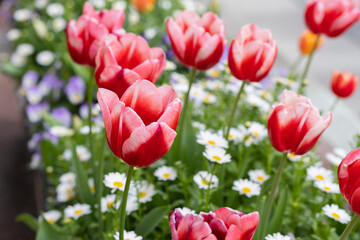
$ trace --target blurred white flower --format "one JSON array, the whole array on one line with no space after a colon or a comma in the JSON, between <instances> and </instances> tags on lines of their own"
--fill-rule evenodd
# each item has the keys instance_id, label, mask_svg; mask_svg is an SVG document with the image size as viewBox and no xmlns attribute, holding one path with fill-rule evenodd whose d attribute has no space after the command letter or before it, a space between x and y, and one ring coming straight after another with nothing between
<instances>
[{"instance_id":1,"label":"blurred white flower","mask_svg":"<svg viewBox=\"0 0 360 240\"><path fill-rule=\"evenodd\" d=\"M293 239L289 236L283 235L280 233L273 233L275 234L270 234L265 237L265 240L291 240Z\"/></svg>"},{"instance_id":2,"label":"blurred white flower","mask_svg":"<svg viewBox=\"0 0 360 240\"><path fill-rule=\"evenodd\" d=\"M186 216L188 214L194 215L196 214L195 210L192 210L186 207L181 207L183 208L178 208L174 209L177 210L184 216Z\"/></svg>"},{"instance_id":3,"label":"blurred white flower","mask_svg":"<svg viewBox=\"0 0 360 240\"><path fill-rule=\"evenodd\" d=\"M206 147L206 148L203 154L209 161L214 162L220 164L226 163L231 161L231 157L229 153L228 155L225 150L222 148Z\"/></svg>"},{"instance_id":4,"label":"blurred white flower","mask_svg":"<svg viewBox=\"0 0 360 240\"><path fill-rule=\"evenodd\" d=\"M135 181L137 182L132 182L130 189L130 195L134 196L138 198L140 203L144 203L148 202L152 200L152 198L156 193L154 185L149 183L146 181Z\"/></svg>"},{"instance_id":5,"label":"blurred white flower","mask_svg":"<svg viewBox=\"0 0 360 240\"><path fill-rule=\"evenodd\" d=\"M13 65L18 67L22 67L26 65L27 61L26 57L23 56L15 52L15 53L12 54L10 58L10 61Z\"/></svg>"},{"instance_id":6,"label":"blurred white flower","mask_svg":"<svg viewBox=\"0 0 360 240\"><path fill-rule=\"evenodd\" d=\"M80 161L84 162L88 161L91 157L91 153L90 152L86 147L82 145L78 145L77 147L76 145L76 153Z\"/></svg>"},{"instance_id":7,"label":"blurred white flower","mask_svg":"<svg viewBox=\"0 0 360 240\"><path fill-rule=\"evenodd\" d=\"M65 11L64 6L62 4L58 3L52 3L48 5L46 9L46 13L51 17L58 17L63 15Z\"/></svg>"},{"instance_id":8,"label":"blurred white flower","mask_svg":"<svg viewBox=\"0 0 360 240\"><path fill-rule=\"evenodd\" d=\"M7 32L6 37L8 41L14 41L18 40L21 36L22 34L21 30L14 28L12 29L11 29Z\"/></svg>"},{"instance_id":9,"label":"blurred white flower","mask_svg":"<svg viewBox=\"0 0 360 240\"><path fill-rule=\"evenodd\" d=\"M71 136L73 134L73 130L68 128L64 126L54 126L49 129L50 133L58 137Z\"/></svg>"},{"instance_id":10,"label":"blurred white flower","mask_svg":"<svg viewBox=\"0 0 360 240\"><path fill-rule=\"evenodd\" d=\"M36 59L36 61L39 65L44 66L48 66L52 64L55 58L55 56L53 52L46 50L44 50L37 54Z\"/></svg>"},{"instance_id":11,"label":"blurred white flower","mask_svg":"<svg viewBox=\"0 0 360 240\"><path fill-rule=\"evenodd\" d=\"M70 172L66 173L62 175L61 175L59 179L61 183L69 184L71 185L75 185L76 175L74 173Z\"/></svg>"},{"instance_id":12,"label":"blurred white flower","mask_svg":"<svg viewBox=\"0 0 360 240\"><path fill-rule=\"evenodd\" d=\"M307 168L307 175L306 179L308 180L317 181L321 181L332 182L334 177L332 171L320 166L309 166L311 167Z\"/></svg>"},{"instance_id":13,"label":"blurred white flower","mask_svg":"<svg viewBox=\"0 0 360 240\"><path fill-rule=\"evenodd\" d=\"M49 210L51 211L44 212L43 215L45 219L45 220L52 224L53 223L57 222L61 217L61 212L60 212L56 210Z\"/></svg>"},{"instance_id":14,"label":"blurred white flower","mask_svg":"<svg viewBox=\"0 0 360 240\"><path fill-rule=\"evenodd\" d=\"M240 195L245 195L250 198L250 197L254 196L258 196L260 193L260 189L261 191L260 185L251 181L247 179L241 179L234 181L232 189L239 192Z\"/></svg>"},{"instance_id":15,"label":"blurred white flower","mask_svg":"<svg viewBox=\"0 0 360 240\"><path fill-rule=\"evenodd\" d=\"M13 15L14 20L18 22L23 22L27 21L31 18L32 14L32 11L28 9L19 9L15 11Z\"/></svg>"},{"instance_id":16,"label":"blurred white flower","mask_svg":"<svg viewBox=\"0 0 360 240\"><path fill-rule=\"evenodd\" d=\"M325 192L332 193L340 193L339 185L335 183L331 182L323 181L315 181L314 184L315 187Z\"/></svg>"},{"instance_id":17,"label":"blurred white flower","mask_svg":"<svg viewBox=\"0 0 360 240\"><path fill-rule=\"evenodd\" d=\"M74 187L76 185L65 183L61 183L57 186L56 190L56 194L57 192L56 198L58 202L66 202L70 200L75 196Z\"/></svg>"},{"instance_id":18,"label":"blurred white flower","mask_svg":"<svg viewBox=\"0 0 360 240\"><path fill-rule=\"evenodd\" d=\"M210 173L206 171L201 171L194 175L193 179L200 189L208 189L210 186L210 189L215 188L219 185L218 184L219 181L216 175L211 176L211 173Z\"/></svg>"},{"instance_id":19,"label":"blurred white flower","mask_svg":"<svg viewBox=\"0 0 360 240\"><path fill-rule=\"evenodd\" d=\"M158 29L155 27L151 27L153 28L147 28L144 33L144 34L147 39L151 39L155 37L158 33Z\"/></svg>"},{"instance_id":20,"label":"blurred white flower","mask_svg":"<svg viewBox=\"0 0 360 240\"><path fill-rule=\"evenodd\" d=\"M118 0L120 1L115 1L112 5L112 9L121 10L125 10L127 5L126 1L122 0Z\"/></svg>"},{"instance_id":21,"label":"blurred white flower","mask_svg":"<svg viewBox=\"0 0 360 240\"><path fill-rule=\"evenodd\" d=\"M124 239L129 240L142 240L144 239L140 236L137 236L135 232L134 231L130 231L128 232L124 230ZM119 240L120 236L119 237L119 232L116 232L114 236L114 238L115 240Z\"/></svg>"},{"instance_id":22,"label":"blurred white flower","mask_svg":"<svg viewBox=\"0 0 360 240\"><path fill-rule=\"evenodd\" d=\"M115 194L111 194L101 198L101 212L103 212L103 213L108 211L108 209L115 206L116 195Z\"/></svg>"},{"instance_id":23,"label":"blurred white flower","mask_svg":"<svg viewBox=\"0 0 360 240\"><path fill-rule=\"evenodd\" d=\"M106 4L106 1L104 0L88 0L88 2L96 8L98 9L102 9L105 8Z\"/></svg>"},{"instance_id":24,"label":"blurred white flower","mask_svg":"<svg viewBox=\"0 0 360 240\"><path fill-rule=\"evenodd\" d=\"M21 43L23 44L19 44L16 49L16 53L17 53L22 56L26 57L29 56L34 53L34 48L31 44L27 43Z\"/></svg>"},{"instance_id":25,"label":"blurred white flower","mask_svg":"<svg viewBox=\"0 0 360 240\"><path fill-rule=\"evenodd\" d=\"M35 0L34 4L36 8L40 9L44 9L47 4L48 4L48 0Z\"/></svg>"},{"instance_id":26,"label":"blurred white flower","mask_svg":"<svg viewBox=\"0 0 360 240\"><path fill-rule=\"evenodd\" d=\"M140 18L140 17L139 13L133 10L131 10L129 16L129 20L130 24L134 25L139 22Z\"/></svg>"},{"instance_id":27,"label":"blurred white flower","mask_svg":"<svg viewBox=\"0 0 360 240\"><path fill-rule=\"evenodd\" d=\"M200 131L197 135L197 143L198 143L205 146L223 148L228 148L228 142L218 133L213 133L208 130L204 130L206 131Z\"/></svg>"},{"instance_id":28,"label":"blurred white flower","mask_svg":"<svg viewBox=\"0 0 360 240\"><path fill-rule=\"evenodd\" d=\"M53 28L56 32L60 32L64 30L66 26L67 23L65 19L60 17L59 17L53 20Z\"/></svg>"},{"instance_id":29,"label":"blurred white flower","mask_svg":"<svg viewBox=\"0 0 360 240\"><path fill-rule=\"evenodd\" d=\"M160 180L164 181L171 180L175 180L177 176L177 173L175 169L171 167L165 166L161 166L163 167L158 168L154 173L155 176Z\"/></svg>"},{"instance_id":30,"label":"blurred white flower","mask_svg":"<svg viewBox=\"0 0 360 240\"><path fill-rule=\"evenodd\" d=\"M168 10L171 9L172 5L171 1L167 0L162 0L161 2L160 0L160 5L164 10Z\"/></svg>"},{"instance_id":31,"label":"blurred white flower","mask_svg":"<svg viewBox=\"0 0 360 240\"><path fill-rule=\"evenodd\" d=\"M62 158L67 161L70 161L73 156L72 151L69 149L65 149L65 150L62 155Z\"/></svg>"},{"instance_id":32,"label":"blurred white flower","mask_svg":"<svg viewBox=\"0 0 360 240\"><path fill-rule=\"evenodd\" d=\"M327 204L321 209L324 211L325 215L339 222L344 224L348 223L351 219L350 215L344 210L339 208L339 206L335 204L330 204L332 205Z\"/></svg>"},{"instance_id":33,"label":"blurred white flower","mask_svg":"<svg viewBox=\"0 0 360 240\"><path fill-rule=\"evenodd\" d=\"M86 215L91 213L91 210L90 205L86 204L78 204L80 203L76 204L75 205L66 207L64 211L65 217L66 218L72 218L76 220L82 216Z\"/></svg>"},{"instance_id":34,"label":"blurred white flower","mask_svg":"<svg viewBox=\"0 0 360 240\"><path fill-rule=\"evenodd\" d=\"M126 177L124 173L114 172L110 172L104 176L104 180L103 183L104 183L106 187L108 187L112 189L112 193L116 191L117 190L124 191L126 181Z\"/></svg>"},{"instance_id":35,"label":"blurred white flower","mask_svg":"<svg viewBox=\"0 0 360 240\"><path fill-rule=\"evenodd\" d=\"M261 184L265 182L268 178L269 180L269 175L267 175L263 169L258 169L254 170L250 170L248 173L250 180L257 183Z\"/></svg>"},{"instance_id":36,"label":"blurred white flower","mask_svg":"<svg viewBox=\"0 0 360 240\"><path fill-rule=\"evenodd\" d=\"M340 148L334 148L333 151L333 153L326 153L325 158L331 163L336 166L338 166L345 157L347 153L344 149Z\"/></svg>"}]
</instances>

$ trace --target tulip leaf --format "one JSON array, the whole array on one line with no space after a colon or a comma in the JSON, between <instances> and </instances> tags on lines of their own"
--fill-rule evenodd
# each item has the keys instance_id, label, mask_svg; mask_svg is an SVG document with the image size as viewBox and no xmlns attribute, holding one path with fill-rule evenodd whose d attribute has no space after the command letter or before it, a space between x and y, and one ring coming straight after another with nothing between
<instances>
[{"instance_id":1,"label":"tulip leaf","mask_svg":"<svg viewBox=\"0 0 360 240\"><path fill-rule=\"evenodd\" d=\"M153 209L146 215L144 217L141 222L136 226L135 232L139 235L140 235L145 239L159 224L164 218L164 217L168 215L170 208L169 206L161 206Z\"/></svg>"},{"instance_id":2,"label":"tulip leaf","mask_svg":"<svg viewBox=\"0 0 360 240\"><path fill-rule=\"evenodd\" d=\"M286 205L287 207L287 203L289 192L289 191L288 187L285 187L282 191L279 198L277 205L275 209L273 217L272 217L268 228L268 232L271 233L279 232L281 227L282 220L284 216Z\"/></svg>"},{"instance_id":3,"label":"tulip leaf","mask_svg":"<svg viewBox=\"0 0 360 240\"><path fill-rule=\"evenodd\" d=\"M39 224L39 228L36 236L36 240L50 240L48 239L55 240L70 240L64 229L62 229L56 225L54 224L50 224L42 215L42 219Z\"/></svg>"},{"instance_id":4,"label":"tulip leaf","mask_svg":"<svg viewBox=\"0 0 360 240\"><path fill-rule=\"evenodd\" d=\"M85 81L87 81L87 82L92 80L92 75L90 79L89 78L89 70L88 68L78 64L74 62L69 54L69 53L65 52L61 55L63 56L63 61L70 66L75 74L79 76Z\"/></svg>"},{"instance_id":5,"label":"tulip leaf","mask_svg":"<svg viewBox=\"0 0 360 240\"><path fill-rule=\"evenodd\" d=\"M42 158L45 166L45 168L50 167L55 167L57 158L56 148L53 146L52 142L43 140L42 142L41 140L40 146Z\"/></svg>"},{"instance_id":6,"label":"tulip leaf","mask_svg":"<svg viewBox=\"0 0 360 240\"><path fill-rule=\"evenodd\" d=\"M16 217L16 221L18 222L22 222L28 226L30 228L35 231L37 231L39 226L39 223L37 219L31 215L26 213L22 213L24 214L21 214Z\"/></svg>"}]
</instances>

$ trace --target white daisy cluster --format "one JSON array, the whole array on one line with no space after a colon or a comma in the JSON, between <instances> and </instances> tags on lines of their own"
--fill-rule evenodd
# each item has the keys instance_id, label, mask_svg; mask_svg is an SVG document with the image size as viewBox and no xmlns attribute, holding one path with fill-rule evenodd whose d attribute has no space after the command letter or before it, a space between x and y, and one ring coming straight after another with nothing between
<instances>
[{"instance_id":1,"label":"white daisy cluster","mask_svg":"<svg viewBox=\"0 0 360 240\"><path fill-rule=\"evenodd\" d=\"M273 233L275 234L270 234L265 237L265 240L292 240L292 238L291 237L286 235L282 235L281 233Z\"/></svg>"},{"instance_id":2,"label":"white daisy cluster","mask_svg":"<svg viewBox=\"0 0 360 240\"><path fill-rule=\"evenodd\" d=\"M155 177L159 178L158 179L158 180L165 181L171 180L172 181L176 179L177 178L177 174L176 170L173 167L163 166L159 168L154 172Z\"/></svg>"},{"instance_id":3,"label":"white daisy cluster","mask_svg":"<svg viewBox=\"0 0 360 240\"><path fill-rule=\"evenodd\" d=\"M66 202L72 199L75 195L74 186L75 188L76 181L75 183L76 178L75 174L70 172L68 173L66 173L60 176L60 183L57 187L56 189L57 195L57 201L60 202Z\"/></svg>"},{"instance_id":4,"label":"white daisy cluster","mask_svg":"<svg viewBox=\"0 0 360 240\"><path fill-rule=\"evenodd\" d=\"M282 77L278 77L273 80L278 84L279 84L283 85L291 90L297 91L296 90L298 89L299 85L299 83L294 80Z\"/></svg>"},{"instance_id":5,"label":"white daisy cluster","mask_svg":"<svg viewBox=\"0 0 360 240\"><path fill-rule=\"evenodd\" d=\"M325 156L328 161L335 166L339 166L339 165L344 158L346 157L347 153L344 149L340 148L335 148L334 147L333 152L326 153L326 155Z\"/></svg>"},{"instance_id":6,"label":"white daisy cluster","mask_svg":"<svg viewBox=\"0 0 360 240\"><path fill-rule=\"evenodd\" d=\"M77 147L76 145L76 154L80 161L85 162L86 162L91 158L91 154L87 147L86 147L82 145L78 145Z\"/></svg>"},{"instance_id":7,"label":"white daisy cluster","mask_svg":"<svg viewBox=\"0 0 360 240\"><path fill-rule=\"evenodd\" d=\"M215 133L212 132L208 130L202 130L204 131L200 131L197 135L197 143L198 143L205 146L206 147L222 148L225 149L229 147L228 143L222 135L221 132Z\"/></svg>"},{"instance_id":8,"label":"white daisy cluster","mask_svg":"<svg viewBox=\"0 0 360 240\"><path fill-rule=\"evenodd\" d=\"M248 197L249 198L253 196L257 196L260 194L260 190L261 190L260 184L254 182L247 179L241 179L234 181L232 189L239 192L240 195L244 195Z\"/></svg>"},{"instance_id":9,"label":"white daisy cluster","mask_svg":"<svg viewBox=\"0 0 360 240\"><path fill-rule=\"evenodd\" d=\"M74 133L75 132L71 129L64 126L54 126L49 129L49 130L52 135L59 137L72 136Z\"/></svg>"},{"instance_id":10,"label":"white daisy cluster","mask_svg":"<svg viewBox=\"0 0 360 240\"><path fill-rule=\"evenodd\" d=\"M133 231L128 231L130 232L124 231L124 239L129 240L142 240L144 239L140 236L137 236L135 232ZM116 232L114 236L114 238L115 240L119 240L120 239L119 232Z\"/></svg>"},{"instance_id":11,"label":"white daisy cluster","mask_svg":"<svg viewBox=\"0 0 360 240\"><path fill-rule=\"evenodd\" d=\"M338 205L334 204L329 205L327 204L321 209L323 210L325 215L339 222L344 224L348 223L351 219L351 217L345 210L341 209L340 209Z\"/></svg>"},{"instance_id":12,"label":"white daisy cluster","mask_svg":"<svg viewBox=\"0 0 360 240\"><path fill-rule=\"evenodd\" d=\"M201 171L194 175L193 179L200 189L206 189L211 188L209 189L216 188L218 185L219 181L216 175L212 175L212 174L206 171Z\"/></svg>"},{"instance_id":13,"label":"white daisy cluster","mask_svg":"<svg viewBox=\"0 0 360 240\"><path fill-rule=\"evenodd\" d=\"M146 181L132 181L130 185L130 190L129 195L130 195L136 199L141 203L145 203L151 201L153 196L156 194L155 187L154 185L149 183Z\"/></svg>"},{"instance_id":14,"label":"white daisy cluster","mask_svg":"<svg viewBox=\"0 0 360 240\"><path fill-rule=\"evenodd\" d=\"M91 213L91 210L90 205L86 204L81 204L77 203L77 204L70 206L66 207L64 210L65 219L66 218L72 218L76 220L82 216L86 215Z\"/></svg>"},{"instance_id":15,"label":"white daisy cluster","mask_svg":"<svg viewBox=\"0 0 360 240\"><path fill-rule=\"evenodd\" d=\"M267 128L262 124L258 122L247 122L243 125L239 124L237 128L232 128L228 137L229 140L233 140L236 143L243 142L246 147L248 147L251 145L257 145L263 140L267 137Z\"/></svg>"},{"instance_id":16,"label":"white daisy cluster","mask_svg":"<svg viewBox=\"0 0 360 240\"><path fill-rule=\"evenodd\" d=\"M260 83L253 83L251 84L246 85L245 89L246 95L246 101L249 105L250 106L256 107L258 108L260 112L264 114L269 112L270 108L270 104L269 103L272 99L272 95L268 93Z\"/></svg>"},{"instance_id":17,"label":"white daisy cluster","mask_svg":"<svg viewBox=\"0 0 360 240\"><path fill-rule=\"evenodd\" d=\"M333 182L334 181L334 177L332 171L323 167L316 165L314 166L310 166L307 170L307 178L305 179L309 180L314 181L314 186L319 189L325 192L332 193L340 193L339 185L338 184Z\"/></svg>"}]
</instances>

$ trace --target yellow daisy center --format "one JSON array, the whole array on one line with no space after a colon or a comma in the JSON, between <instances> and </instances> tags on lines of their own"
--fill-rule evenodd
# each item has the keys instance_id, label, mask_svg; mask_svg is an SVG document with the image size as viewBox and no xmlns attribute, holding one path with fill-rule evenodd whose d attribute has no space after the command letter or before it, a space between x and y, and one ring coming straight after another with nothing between
<instances>
[{"instance_id":1,"label":"yellow daisy center","mask_svg":"<svg viewBox=\"0 0 360 240\"><path fill-rule=\"evenodd\" d=\"M140 192L140 198L142 198L146 197L147 193L146 195L146 192Z\"/></svg>"},{"instance_id":2,"label":"yellow daisy center","mask_svg":"<svg viewBox=\"0 0 360 240\"><path fill-rule=\"evenodd\" d=\"M229 134L228 137L229 139L233 139L233 135Z\"/></svg>"},{"instance_id":3,"label":"yellow daisy center","mask_svg":"<svg viewBox=\"0 0 360 240\"><path fill-rule=\"evenodd\" d=\"M330 191L332 189L328 187L324 187L323 189L327 191Z\"/></svg>"},{"instance_id":4,"label":"yellow daisy center","mask_svg":"<svg viewBox=\"0 0 360 240\"><path fill-rule=\"evenodd\" d=\"M221 161L222 160L221 157L217 156L212 156L213 159L217 161Z\"/></svg>"},{"instance_id":5,"label":"yellow daisy center","mask_svg":"<svg viewBox=\"0 0 360 240\"><path fill-rule=\"evenodd\" d=\"M251 189L246 187L245 187L242 189L244 193L251 193Z\"/></svg>"},{"instance_id":6,"label":"yellow daisy center","mask_svg":"<svg viewBox=\"0 0 360 240\"><path fill-rule=\"evenodd\" d=\"M107 203L107 207L109 208L113 206L114 202L111 201Z\"/></svg>"},{"instance_id":7,"label":"yellow daisy center","mask_svg":"<svg viewBox=\"0 0 360 240\"><path fill-rule=\"evenodd\" d=\"M209 185L210 183L210 181L208 180L202 180L202 184L205 185Z\"/></svg>"},{"instance_id":8,"label":"yellow daisy center","mask_svg":"<svg viewBox=\"0 0 360 240\"><path fill-rule=\"evenodd\" d=\"M297 155L290 153L287 155L291 158L293 158Z\"/></svg>"},{"instance_id":9,"label":"yellow daisy center","mask_svg":"<svg viewBox=\"0 0 360 240\"><path fill-rule=\"evenodd\" d=\"M70 218L66 218L65 220L64 218L64 223L70 223L71 221L71 219Z\"/></svg>"},{"instance_id":10,"label":"yellow daisy center","mask_svg":"<svg viewBox=\"0 0 360 240\"><path fill-rule=\"evenodd\" d=\"M340 215L337 214L337 213L333 213L331 214L334 218L339 219L341 218Z\"/></svg>"},{"instance_id":11,"label":"yellow daisy center","mask_svg":"<svg viewBox=\"0 0 360 240\"><path fill-rule=\"evenodd\" d=\"M220 75L220 71L216 70L215 70L211 72L211 76L214 77L218 77Z\"/></svg>"},{"instance_id":12,"label":"yellow daisy center","mask_svg":"<svg viewBox=\"0 0 360 240\"><path fill-rule=\"evenodd\" d=\"M93 186L90 187L91 192L94 192L95 191L95 187Z\"/></svg>"},{"instance_id":13,"label":"yellow daisy center","mask_svg":"<svg viewBox=\"0 0 360 240\"><path fill-rule=\"evenodd\" d=\"M210 97L208 96L204 98L204 102L207 103L211 102L210 101Z\"/></svg>"},{"instance_id":14,"label":"yellow daisy center","mask_svg":"<svg viewBox=\"0 0 360 240\"><path fill-rule=\"evenodd\" d=\"M211 145L215 145L217 143L215 141L209 140L208 139L208 143Z\"/></svg>"},{"instance_id":15,"label":"yellow daisy center","mask_svg":"<svg viewBox=\"0 0 360 240\"><path fill-rule=\"evenodd\" d=\"M55 221L55 219L53 218L49 218L47 221L50 223L54 223Z\"/></svg>"},{"instance_id":16,"label":"yellow daisy center","mask_svg":"<svg viewBox=\"0 0 360 240\"><path fill-rule=\"evenodd\" d=\"M121 182L115 182L112 184L116 187L121 188L123 185L123 183Z\"/></svg>"},{"instance_id":17,"label":"yellow daisy center","mask_svg":"<svg viewBox=\"0 0 360 240\"><path fill-rule=\"evenodd\" d=\"M263 182L264 181L264 177L262 176L257 176L257 179Z\"/></svg>"},{"instance_id":18,"label":"yellow daisy center","mask_svg":"<svg viewBox=\"0 0 360 240\"><path fill-rule=\"evenodd\" d=\"M169 178L170 176L170 174L168 173L164 173L163 176L165 178Z\"/></svg>"},{"instance_id":19,"label":"yellow daisy center","mask_svg":"<svg viewBox=\"0 0 360 240\"><path fill-rule=\"evenodd\" d=\"M320 180L324 180L324 177L322 175L318 175L317 174L316 179Z\"/></svg>"},{"instance_id":20,"label":"yellow daisy center","mask_svg":"<svg viewBox=\"0 0 360 240\"><path fill-rule=\"evenodd\" d=\"M257 132L253 132L253 135L256 137L260 136L259 135L259 133Z\"/></svg>"},{"instance_id":21,"label":"yellow daisy center","mask_svg":"<svg viewBox=\"0 0 360 240\"><path fill-rule=\"evenodd\" d=\"M266 92L262 91L260 95L263 99L264 98L266 97Z\"/></svg>"},{"instance_id":22,"label":"yellow daisy center","mask_svg":"<svg viewBox=\"0 0 360 240\"><path fill-rule=\"evenodd\" d=\"M79 209L80 210L75 210L74 213L76 215L78 215L82 213L83 211Z\"/></svg>"}]
</instances>

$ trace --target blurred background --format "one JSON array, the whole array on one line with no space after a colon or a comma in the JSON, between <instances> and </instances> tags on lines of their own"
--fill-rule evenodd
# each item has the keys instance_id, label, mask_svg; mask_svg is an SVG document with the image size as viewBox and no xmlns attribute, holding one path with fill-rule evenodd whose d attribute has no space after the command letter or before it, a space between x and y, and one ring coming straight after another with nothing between
<instances>
[{"instance_id":1,"label":"blurred background","mask_svg":"<svg viewBox=\"0 0 360 240\"><path fill-rule=\"evenodd\" d=\"M15 82L0 72L0 194L0 240L34 239L34 234L25 225L15 222L16 215L26 212L36 215L41 205L40 197L36 195L39 178L36 172L28 170L29 156L27 149L28 135L21 107L17 99ZM302 0L251 0L219 0L220 14L226 25L228 39L233 38L241 26L250 23L256 23L259 27L270 29L279 47L278 56L272 74L276 75L280 71L289 67L295 60L299 54L298 45L298 39L301 33L305 28L303 17L304 6L306 1ZM315 55L308 76L309 83L308 94L314 105L326 113L335 98L330 89L330 81L333 70L348 71L360 77L360 23L357 23L346 33L334 39L326 38L323 46ZM348 150L352 138L360 129L360 95L358 90L353 96L339 103L333 115L333 123L323 136L320 151L327 151L333 147L342 147ZM16 1L0 1L0 53L1 59L8 55L11 47L5 38L7 30L11 28L10 13L7 8ZM200 0L206 5L210 0ZM303 64L298 68L303 70Z\"/></svg>"}]
</instances>

